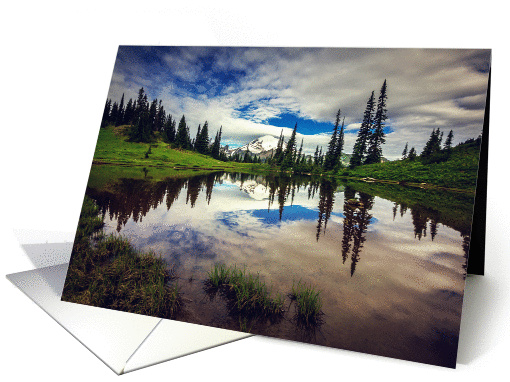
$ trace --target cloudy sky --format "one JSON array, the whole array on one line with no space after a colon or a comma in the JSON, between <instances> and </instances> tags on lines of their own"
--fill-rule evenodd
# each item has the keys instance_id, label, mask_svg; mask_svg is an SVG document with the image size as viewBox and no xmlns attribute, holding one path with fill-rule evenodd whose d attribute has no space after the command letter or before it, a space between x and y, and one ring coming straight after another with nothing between
<instances>
[{"instance_id":1,"label":"cloudy sky","mask_svg":"<svg viewBox=\"0 0 510 382\"><path fill-rule=\"evenodd\" d=\"M389 159L399 158L406 142L420 153L433 128L439 127L446 134L451 128L454 133L454 144L478 136L482 129L490 56L490 50L352 49L319 48L136 47L121 46L118 52L108 97L118 102L124 92L126 99L136 99L139 88L144 87L149 99L161 99L166 111L179 120L184 113L193 136L198 126L207 120L211 137L223 125L222 143L235 147L266 134L279 136L281 129L288 138L294 125L298 124L298 143L303 137L305 150L312 154L317 145L327 146L337 110L341 109L346 125L345 152L351 153L367 101L373 90L377 97L385 78L388 86L386 141L382 154Z\"/></svg>"}]
</instances>

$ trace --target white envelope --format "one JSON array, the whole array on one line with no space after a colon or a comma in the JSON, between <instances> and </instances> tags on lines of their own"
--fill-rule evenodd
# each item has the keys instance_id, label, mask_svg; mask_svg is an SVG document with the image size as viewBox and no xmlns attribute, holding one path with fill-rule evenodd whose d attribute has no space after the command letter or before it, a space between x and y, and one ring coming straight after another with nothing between
<instances>
[{"instance_id":1,"label":"white envelope","mask_svg":"<svg viewBox=\"0 0 510 382\"><path fill-rule=\"evenodd\" d=\"M61 301L61 294L65 280L72 247L72 242L33 244L33 237L41 237L40 233L18 232L24 251L37 269L8 275L7 278L71 334L117 374L121 374L224 344L252 336L248 334L222 329L158 318Z\"/></svg>"}]
</instances>

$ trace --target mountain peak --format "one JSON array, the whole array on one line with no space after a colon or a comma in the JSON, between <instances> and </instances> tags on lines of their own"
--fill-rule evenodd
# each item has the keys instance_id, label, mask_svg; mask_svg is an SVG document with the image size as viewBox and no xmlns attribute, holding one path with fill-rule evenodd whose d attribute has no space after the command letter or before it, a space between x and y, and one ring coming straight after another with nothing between
<instances>
[{"instance_id":1,"label":"mountain peak","mask_svg":"<svg viewBox=\"0 0 510 382\"><path fill-rule=\"evenodd\" d=\"M232 151L231 154L247 152L248 151L252 154L258 155L263 157L270 156L273 151L277 148L279 138L268 134L255 139L248 143ZM284 142L283 147L285 150L286 145Z\"/></svg>"}]
</instances>

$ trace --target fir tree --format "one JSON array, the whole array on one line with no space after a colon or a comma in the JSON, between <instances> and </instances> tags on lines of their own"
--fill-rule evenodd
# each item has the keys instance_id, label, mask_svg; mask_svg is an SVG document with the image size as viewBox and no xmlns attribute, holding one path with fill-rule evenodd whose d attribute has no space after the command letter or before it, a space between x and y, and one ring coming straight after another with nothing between
<instances>
[{"instance_id":1,"label":"fir tree","mask_svg":"<svg viewBox=\"0 0 510 382\"><path fill-rule=\"evenodd\" d=\"M176 146L180 148L187 149L188 147L189 136L188 131L186 124L185 116L183 115L179 123L176 134L175 141Z\"/></svg>"},{"instance_id":2,"label":"fir tree","mask_svg":"<svg viewBox=\"0 0 510 382\"><path fill-rule=\"evenodd\" d=\"M134 109L133 122L137 121L139 117L141 112L147 108L146 100L147 100L144 89L143 87L139 89L138 96L137 100L135 102Z\"/></svg>"},{"instance_id":3,"label":"fir tree","mask_svg":"<svg viewBox=\"0 0 510 382\"><path fill-rule=\"evenodd\" d=\"M287 144L286 150L285 151L283 155L283 160L281 166L283 171L284 170L293 167L296 149L296 139L297 123L296 123L290 138Z\"/></svg>"},{"instance_id":4,"label":"fir tree","mask_svg":"<svg viewBox=\"0 0 510 382\"><path fill-rule=\"evenodd\" d=\"M451 129L450 131L445 142L444 149L447 153L450 153L451 151L453 140L453 132Z\"/></svg>"},{"instance_id":5,"label":"fir tree","mask_svg":"<svg viewBox=\"0 0 510 382\"><path fill-rule=\"evenodd\" d=\"M122 124L124 120L124 94L123 92L121 99L117 113L117 114L115 122L115 126L118 126Z\"/></svg>"},{"instance_id":6,"label":"fir tree","mask_svg":"<svg viewBox=\"0 0 510 382\"><path fill-rule=\"evenodd\" d=\"M151 103L149 110L149 117L148 115L149 121L149 125L151 132L157 131L156 130L156 126L157 106L157 99L154 99Z\"/></svg>"},{"instance_id":7,"label":"fir tree","mask_svg":"<svg viewBox=\"0 0 510 382\"><path fill-rule=\"evenodd\" d=\"M402 158L403 160L407 159L408 153L408 143L407 141L404 149L402 153Z\"/></svg>"},{"instance_id":8,"label":"fir tree","mask_svg":"<svg viewBox=\"0 0 510 382\"><path fill-rule=\"evenodd\" d=\"M107 99L105 106L101 123L101 128L106 127L108 124L110 120L111 104L111 99Z\"/></svg>"},{"instance_id":9,"label":"fir tree","mask_svg":"<svg viewBox=\"0 0 510 382\"><path fill-rule=\"evenodd\" d=\"M166 114L161 100L160 99L159 103L155 120L155 130L157 131L161 131L163 130L166 118Z\"/></svg>"},{"instance_id":10,"label":"fir tree","mask_svg":"<svg viewBox=\"0 0 510 382\"><path fill-rule=\"evenodd\" d=\"M222 126L221 126L219 131L217 132L213 143L211 147L211 156L216 159L220 159L221 138L222 132Z\"/></svg>"},{"instance_id":11,"label":"fir tree","mask_svg":"<svg viewBox=\"0 0 510 382\"><path fill-rule=\"evenodd\" d=\"M195 143L195 150L200 153L203 154L208 154L209 150L209 144L208 127L208 123L207 120L197 136Z\"/></svg>"},{"instance_id":12,"label":"fir tree","mask_svg":"<svg viewBox=\"0 0 510 382\"><path fill-rule=\"evenodd\" d=\"M303 152L303 139L302 139L299 150L297 156L296 160L296 164L299 164L301 160L301 156Z\"/></svg>"},{"instance_id":13,"label":"fir tree","mask_svg":"<svg viewBox=\"0 0 510 382\"><path fill-rule=\"evenodd\" d=\"M115 125L117 120L118 114L118 106L117 102L114 102L111 110L110 117L110 121Z\"/></svg>"},{"instance_id":14,"label":"fir tree","mask_svg":"<svg viewBox=\"0 0 510 382\"><path fill-rule=\"evenodd\" d=\"M387 84L385 79L381 89L376 112L374 119L373 130L370 136L368 145L367 154L364 164L380 163L382 156L382 146L385 142L385 135L384 131L385 121L387 118L386 99L387 101Z\"/></svg>"},{"instance_id":15,"label":"fir tree","mask_svg":"<svg viewBox=\"0 0 510 382\"><path fill-rule=\"evenodd\" d=\"M409 151L407 158L412 161L417 157L417 155L416 151L414 147L412 147Z\"/></svg>"},{"instance_id":16,"label":"fir tree","mask_svg":"<svg viewBox=\"0 0 510 382\"><path fill-rule=\"evenodd\" d=\"M199 124L197 131L197 133L192 145L193 146L193 150L198 151L197 148L197 143L200 139L201 129L201 125Z\"/></svg>"},{"instance_id":17,"label":"fir tree","mask_svg":"<svg viewBox=\"0 0 510 382\"><path fill-rule=\"evenodd\" d=\"M333 169L336 165L336 159L335 155L336 151L338 132L341 110L339 109L336 115L336 119L332 135L330 141L328 145L328 149L325 157L324 170L329 171Z\"/></svg>"},{"instance_id":18,"label":"fir tree","mask_svg":"<svg viewBox=\"0 0 510 382\"><path fill-rule=\"evenodd\" d=\"M374 119L374 108L375 104L374 97L374 91L368 99L361 126L358 132L357 138L353 149L353 153L350 162L350 168L353 168L362 164L367 150L367 145L370 135Z\"/></svg>"},{"instance_id":19,"label":"fir tree","mask_svg":"<svg viewBox=\"0 0 510 382\"><path fill-rule=\"evenodd\" d=\"M171 143L175 142L175 138L176 130L175 132L176 121L171 117L173 116L169 115L164 125L163 132L163 138L166 142Z\"/></svg>"},{"instance_id":20,"label":"fir tree","mask_svg":"<svg viewBox=\"0 0 510 382\"><path fill-rule=\"evenodd\" d=\"M280 165L283 159L283 147L284 139L283 134L283 130L282 128L281 132L273 158L272 163L277 164L275 165Z\"/></svg>"},{"instance_id":21,"label":"fir tree","mask_svg":"<svg viewBox=\"0 0 510 382\"><path fill-rule=\"evenodd\" d=\"M317 145L314 155L314 159L313 164L316 166L320 165L319 164L319 146Z\"/></svg>"},{"instance_id":22,"label":"fir tree","mask_svg":"<svg viewBox=\"0 0 510 382\"><path fill-rule=\"evenodd\" d=\"M142 86L142 88L139 91L134 121L129 131L129 140L136 142L149 142L152 137L152 133L150 124L149 113L149 109L146 95Z\"/></svg>"},{"instance_id":23,"label":"fir tree","mask_svg":"<svg viewBox=\"0 0 510 382\"><path fill-rule=\"evenodd\" d=\"M247 150L245 154L243 159L243 163L251 163L251 161L250 152L248 148L247 149Z\"/></svg>"},{"instance_id":24,"label":"fir tree","mask_svg":"<svg viewBox=\"0 0 510 382\"><path fill-rule=\"evenodd\" d=\"M123 124L131 124L133 117L133 102L131 98L130 98L126 106L124 113Z\"/></svg>"},{"instance_id":25,"label":"fir tree","mask_svg":"<svg viewBox=\"0 0 510 382\"><path fill-rule=\"evenodd\" d=\"M344 142L344 130L345 116L344 116L340 130L338 134L336 146L334 156L334 168L336 169L342 166L341 159L343 150Z\"/></svg>"}]
</instances>

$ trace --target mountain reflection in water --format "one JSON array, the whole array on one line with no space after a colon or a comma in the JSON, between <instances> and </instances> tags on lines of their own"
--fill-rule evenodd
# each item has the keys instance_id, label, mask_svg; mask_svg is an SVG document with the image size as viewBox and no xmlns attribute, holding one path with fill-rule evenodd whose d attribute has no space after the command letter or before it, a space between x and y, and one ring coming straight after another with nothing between
<instances>
[{"instance_id":1,"label":"mountain reflection in water","mask_svg":"<svg viewBox=\"0 0 510 382\"><path fill-rule=\"evenodd\" d=\"M319 344L448 366L455 362L461 308L469 245L470 221L452 207L451 213L414 203L408 205L405 197L395 198L398 202L363 189L364 185L302 176L266 176L218 172L186 178L168 178L162 181L139 179L120 179L100 189L88 188L86 193L97 203L105 217L105 231L124 234L140 249L153 249L167 259L183 278L203 279L215 263L244 266L250 272L257 273L276 290L289 291L296 280L311 283L322 291L325 321L320 334L305 340ZM303 340L292 327L281 324L254 330L266 335ZM191 322L231 328L212 314L194 315ZM200 294L200 287L189 286L189 294Z\"/></svg>"}]
</instances>

